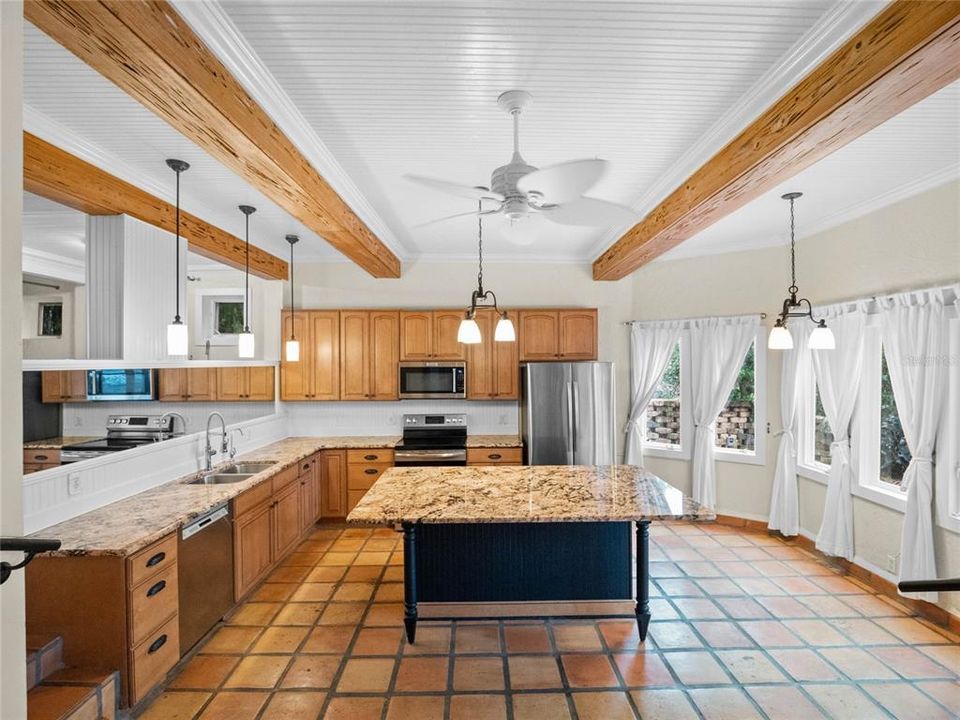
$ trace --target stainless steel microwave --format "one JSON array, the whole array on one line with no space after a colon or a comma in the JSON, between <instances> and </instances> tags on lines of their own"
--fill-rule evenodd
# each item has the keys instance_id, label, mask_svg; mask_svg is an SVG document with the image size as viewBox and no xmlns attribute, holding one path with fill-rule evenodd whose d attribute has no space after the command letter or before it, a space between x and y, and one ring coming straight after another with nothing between
<instances>
[{"instance_id":1,"label":"stainless steel microwave","mask_svg":"<svg viewBox=\"0 0 960 720\"><path fill-rule=\"evenodd\" d=\"M105 369L101 370L89 370L87 376L87 399L93 401L133 401L152 400L156 398L156 371L152 369Z\"/></svg>"},{"instance_id":2,"label":"stainless steel microwave","mask_svg":"<svg viewBox=\"0 0 960 720\"><path fill-rule=\"evenodd\" d=\"M461 399L466 398L465 363L453 361L435 361L433 362L401 362L399 368L399 398L404 399Z\"/></svg>"}]
</instances>

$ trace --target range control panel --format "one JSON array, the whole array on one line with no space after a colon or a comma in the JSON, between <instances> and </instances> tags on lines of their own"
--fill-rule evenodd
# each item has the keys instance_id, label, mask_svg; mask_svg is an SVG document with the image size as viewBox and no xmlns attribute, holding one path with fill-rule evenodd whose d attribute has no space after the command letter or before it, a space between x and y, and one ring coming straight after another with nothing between
<instances>
[{"instance_id":1,"label":"range control panel","mask_svg":"<svg viewBox=\"0 0 960 720\"><path fill-rule=\"evenodd\" d=\"M466 414L405 414L403 417L403 423L404 427L441 427L445 426L460 427L465 427L467 419Z\"/></svg>"}]
</instances>

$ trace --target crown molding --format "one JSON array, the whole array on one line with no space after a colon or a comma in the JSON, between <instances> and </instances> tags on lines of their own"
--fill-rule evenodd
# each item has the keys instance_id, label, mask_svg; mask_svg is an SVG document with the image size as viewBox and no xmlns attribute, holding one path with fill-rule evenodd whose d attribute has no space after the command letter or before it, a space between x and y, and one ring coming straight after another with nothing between
<instances>
[{"instance_id":1,"label":"crown molding","mask_svg":"<svg viewBox=\"0 0 960 720\"><path fill-rule=\"evenodd\" d=\"M654 208L763 112L777 101L790 88L809 73L885 7L887 0L863 0L859 2L840 2L827 12L715 123L672 165L668 171L635 202L630 205L642 219ZM630 228L620 226L605 233L590 252L591 262L598 258Z\"/></svg>"},{"instance_id":2,"label":"crown molding","mask_svg":"<svg viewBox=\"0 0 960 720\"><path fill-rule=\"evenodd\" d=\"M402 261L408 259L409 252L365 197L236 26L217 0L170 0L177 12L225 66L317 171L377 237Z\"/></svg>"},{"instance_id":3,"label":"crown molding","mask_svg":"<svg viewBox=\"0 0 960 720\"><path fill-rule=\"evenodd\" d=\"M28 274L66 281L81 285L86 283L86 271L84 263L69 258L28 247L22 247L22 272Z\"/></svg>"}]
</instances>

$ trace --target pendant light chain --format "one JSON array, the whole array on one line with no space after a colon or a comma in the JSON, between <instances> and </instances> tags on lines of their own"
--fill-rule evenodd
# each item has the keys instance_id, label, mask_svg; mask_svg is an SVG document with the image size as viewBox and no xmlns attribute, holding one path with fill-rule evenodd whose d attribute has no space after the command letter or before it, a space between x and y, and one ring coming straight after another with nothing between
<instances>
[{"instance_id":1,"label":"pendant light chain","mask_svg":"<svg viewBox=\"0 0 960 720\"><path fill-rule=\"evenodd\" d=\"M176 287L175 294L176 302L175 323L180 323L181 321L179 300L180 296L180 283L179 279L180 273L179 254L180 232L180 171L176 171L176 216L175 269Z\"/></svg>"},{"instance_id":2,"label":"pendant light chain","mask_svg":"<svg viewBox=\"0 0 960 720\"><path fill-rule=\"evenodd\" d=\"M291 340L295 340L295 294L294 271L294 264L293 251L294 243L290 241L290 274L291 296Z\"/></svg>"},{"instance_id":3,"label":"pendant light chain","mask_svg":"<svg viewBox=\"0 0 960 720\"><path fill-rule=\"evenodd\" d=\"M479 260L478 275L478 294L483 296L483 259L482 236L482 200L478 200L478 256Z\"/></svg>"},{"instance_id":4,"label":"pendant light chain","mask_svg":"<svg viewBox=\"0 0 960 720\"><path fill-rule=\"evenodd\" d=\"M245 292L244 315L244 331L249 333L249 319L248 315L249 311L249 217L249 213L245 213L246 227L246 242L245 275Z\"/></svg>"},{"instance_id":5,"label":"pendant light chain","mask_svg":"<svg viewBox=\"0 0 960 720\"><path fill-rule=\"evenodd\" d=\"M796 282L796 267L795 244L795 215L794 208L795 198L790 198L790 209L791 255L791 286L789 289L791 293L796 293L798 289Z\"/></svg>"}]
</instances>

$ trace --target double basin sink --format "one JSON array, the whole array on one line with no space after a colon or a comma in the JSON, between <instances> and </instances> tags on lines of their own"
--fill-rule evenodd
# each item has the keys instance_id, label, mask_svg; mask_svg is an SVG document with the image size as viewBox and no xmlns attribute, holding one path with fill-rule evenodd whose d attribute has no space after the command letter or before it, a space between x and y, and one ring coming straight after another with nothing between
<instances>
[{"instance_id":1,"label":"double basin sink","mask_svg":"<svg viewBox=\"0 0 960 720\"><path fill-rule=\"evenodd\" d=\"M258 473L274 467L277 463L271 462L238 462L224 469L204 474L186 484L202 484L209 485L230 484L244 481Z\"/></svg>"}]
</instances>

